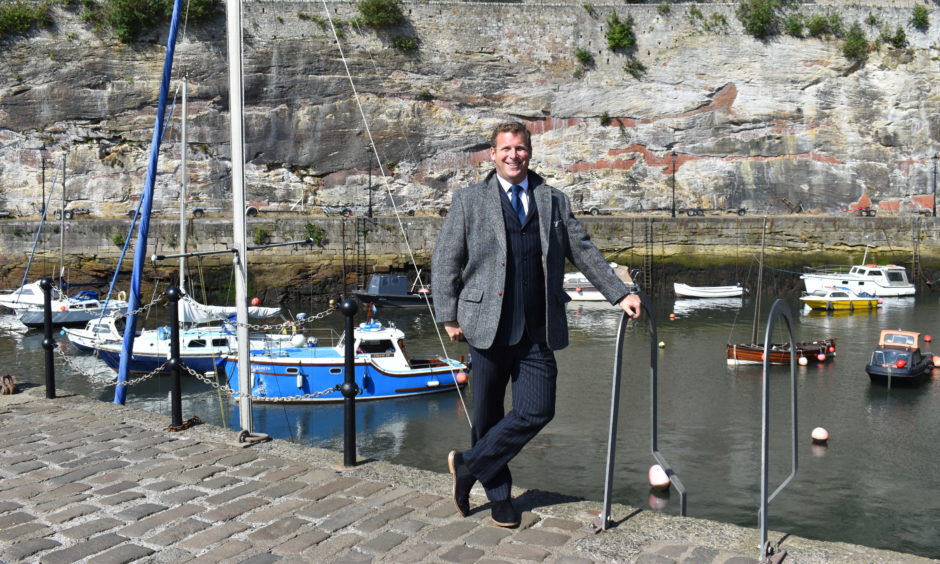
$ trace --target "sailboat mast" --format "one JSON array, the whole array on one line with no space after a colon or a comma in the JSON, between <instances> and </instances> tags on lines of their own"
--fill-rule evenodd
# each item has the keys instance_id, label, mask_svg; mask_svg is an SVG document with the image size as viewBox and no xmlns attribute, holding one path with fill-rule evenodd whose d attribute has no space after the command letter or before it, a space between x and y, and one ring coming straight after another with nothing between
<instances>
[{"instance_id":1,"label":"sailboat mast","mask_svg":"<svg viewBox=\"0 0 940 564\"><path fill-rule=\"evenodd\" d=\"M68 150L66 149L62 164L62 201L60 217L60 250L59 273L59 281L58 286L63 289L64 267L64 243L65 221L66 195L66 159L67 161Z\"/></svg>"},{"instance_id":2,"label":"sailboat mast","mask_svg":"<svg viewBox=\"0 0 940 564\"><path fill-rule=\"evenodd\" d=\"M761 307L762 287L762 281L764 266L764 260L767 218L764 216L762 231L761 249L759 259L759 265L757 283L757 288L752 329L751 344L758 344L759 320Z\"/></svg>"},{"instance_id":3,"label":"sailboat mast","mask_svg":"<svg viewBox=\"0 0 940 564\"><path fill-rule=\"evenodd\" d=\"M187 243L186 204L187 196L187 147L188 97L188 78L183 76L182 87L182 105L181 138L180 149L181 153L180 176L180 231L179 286L181 291L186 292L185 279Z\"/></svg>"},{"instance_id":4,"label":"sailboat mast","mask_svg":"<svg viewBox=\"0 0 940 564\"><path fill-rule=\"evenodd\" d=\"M243 92L242 74L242 22L241 0L226 0L227 44L228 50L231 142L233 213L233 240L236 251L235 260L235 276L237 327L239 402L240 425L243 431L253 433L250 393L250 355L248 321L246 219L245 208Z\"/></svg>"}]
</instances>

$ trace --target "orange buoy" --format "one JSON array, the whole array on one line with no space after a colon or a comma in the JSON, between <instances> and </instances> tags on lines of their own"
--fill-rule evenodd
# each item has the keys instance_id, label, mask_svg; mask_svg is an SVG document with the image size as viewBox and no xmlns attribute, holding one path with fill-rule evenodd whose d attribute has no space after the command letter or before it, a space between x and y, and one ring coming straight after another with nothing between
<instances>
[{"instance_id":1,"label":"orange buoy","mask_svg":"<svg viewBox=\"0 0 940 564\"><path fill-rule=\"evenodd\" d=\"M648 472L648 480L652 488L661 490L668 489L671 484L671 481L663 468L658 464L656 464L651 466Z\"/></svg>"},{"instance_id":2,"label":"orange buoy","mask_svg":"<svg viewBox=\"0 0 940 564\"><path fill-rule=\"evenodd\" d=\"M60 306L60 311L64 312L65 310L66 312L67 308L65 305L61 305L63 306Z\"/></svg>"},{"instance_id":3,"label":"orange buoy","mask_svg":"<svg viewBox=\"0 0 940 564\"><path fill-rule=\"evenodd\" d=\"M467 383L468 378L467 374L463 371L458 371L455 377L455 380L458 385L463 385Z\"/></svg>"},{"instance_id":4,"label":"orange buoy","mask_svg":"<svg viewBox=\"0 0 940 564\"><path fill-rule=\"evenodd\" d=\"M820 444L824 444L828 441L829 437L828 431L824 428L820 427L815 427L811 433L811 437L814 443Z\"/></svg>"},{"instance_id":5,"label":"orange buoy","mask_svg":"<svg viewBox=\"0 0 940 564\"><path fill-rule=\"evenodd\" d=\"M826 354L824 353L818 353L816 359L820 362L824 362L826 359Z\"/></svg>"},{"instance_id":6,"label":"orange buoy","mask_svg":"<svg viewBox=\"0 0 940 564\"><path fill-rule=\"evenodd\" d=\"M256 297L253 297L250 302L252 306L258 306L262 303L261 302L260 298Z\"/></svg>"},{"instance_id":7,"label":"orange buoy","mask_svg":"<svg viewBox=\"0 0 940 564\"><path fill-rule=\"evenodd\" d=\"M676 317L675 313L670 313L669 315L669 319L671 320L675 320L676 318Z\"/></svg>"},{"instance_id":8,"label":"orange buoy","mask_svg":"<svg viewBox=\"0 0 940 564\"><path fill-rule=\"evenodd\" d=\"M923 341L929 343L932 342L932 337L929 335L924 335L923 339L925 340Z\"/></svg>"}]
</instances>

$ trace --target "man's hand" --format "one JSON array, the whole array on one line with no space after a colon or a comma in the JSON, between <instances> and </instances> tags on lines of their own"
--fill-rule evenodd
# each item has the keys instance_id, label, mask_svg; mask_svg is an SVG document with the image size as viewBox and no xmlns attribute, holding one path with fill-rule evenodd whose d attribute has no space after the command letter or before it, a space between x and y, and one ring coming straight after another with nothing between
<instances>
[{"instance_id":1,"label":"man's hand","mask_svg":"<svg viewBox=\"0 0 940 564\"><path fill-rule=\"evenodd\" d=\"M446 331L451 341L454 342L464 340L464 335L462 330L460 327L458 322L454 321L448 321L443 324Z\"/></svg>"},{"instance_id":2,"label":"man's hand","mask_svg":"<svg viewBox=\"0 0 940 564\"><path fill-rule=\"evenodd\" d=\"M618 305L631 319L636 319L640 317L641 311L641 301L638 295L634 294L629 294L620 301Z\"/></svg>"}]
</instances>

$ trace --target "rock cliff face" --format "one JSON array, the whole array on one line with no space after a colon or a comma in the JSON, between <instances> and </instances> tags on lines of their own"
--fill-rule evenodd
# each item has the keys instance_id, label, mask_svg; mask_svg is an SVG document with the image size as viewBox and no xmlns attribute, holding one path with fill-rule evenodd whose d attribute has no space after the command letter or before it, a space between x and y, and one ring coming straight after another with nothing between
<instances>
[{"instance_id":1,"label":"rock cliff face","mask_svg":"<svg viewBox=\"0 0 940 564\"><path fill-rule=\"evenodd\" d=\"M523 120L534 133L534 167L550 182L568 191L576 201L612 208L667 207L675 205L787 212L784 200L816 212L832 212L870 201L882 212L932 208L940 133L940 78L934 54L940 35L940 12L931 7L934 24L924 33L909 26L913 1L800 5L803 14L838 13L847 27L858 20L871 40L884 28L905 27L909 46L900 50L883 44L859 64L842 56L842 40L777 37L761 42L744 33L730 4L635 5L440 2L402 4L408 22L380 33L348 24L357 14L355 2L327 2L330 15L345 23L338 45L319 19L325 17L322 5L305 2L247 1L244 5L244 62L249 199L266 206L296 204L308 211L324 205L366 204L370 176L378 212L389 212L391 196L399 207L432 213L447 205L452 191L477 179L487 168L485 142L493 125L507 119ZM54 28L0 44L0 208L25 216L38 211L44 159L47 193L65 168L67 199L105 217L132 209L142 190L166 39L165 28L131 46L92 32L73 12L57 9ZM225 21L221 14L211 23L190 28L178 45L173 76L187 76L190 84L189 177L192 200L231 208ZM180 150L178 106L163 144L156 206L175 207ZM638 47L628 55L608 50L604 33L610 13L633 17ZM417 38L419 49L409 56L391 47L395 35ZM637 80L625 68L631 57L646 67ZM378 150L370 155L364 114ZM594 56L588 67L577 61L579 49ZM359 96L355 97L346 74L346 64Z\"/></svg>"}]
</instances>

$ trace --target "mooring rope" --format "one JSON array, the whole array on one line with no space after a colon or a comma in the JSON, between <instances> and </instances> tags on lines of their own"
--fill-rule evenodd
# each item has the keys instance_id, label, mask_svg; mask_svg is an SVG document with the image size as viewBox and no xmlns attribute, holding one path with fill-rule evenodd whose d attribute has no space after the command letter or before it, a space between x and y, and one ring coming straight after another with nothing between
<instances>
[{"instance_id":1,"label":"mooring rope","mask_svg":"<svg viewBox=\"0 0 940 564\"><path fill-rule=\"evenodd\" d=\"M322 0L324 11L336 44L360 114L362 118L369 144L373 153L379 159L379 154L376 147L368 120L366 116L347 61L330 12L326 1ZM389 199L412 265L418 271L417 263L403 224L399 210L392 193L388 178L385 172L385 168L379 160L381 178ZM427 307L441 347L445 357L447 356L446 349L442 334L426 292L420 292ZM472 430L473 424L463 395L460 386L456 386L459 398L463 407L468 423ZM427 289L419 275L418 282L422 290Z\"/></svg>"}]
</instances>

